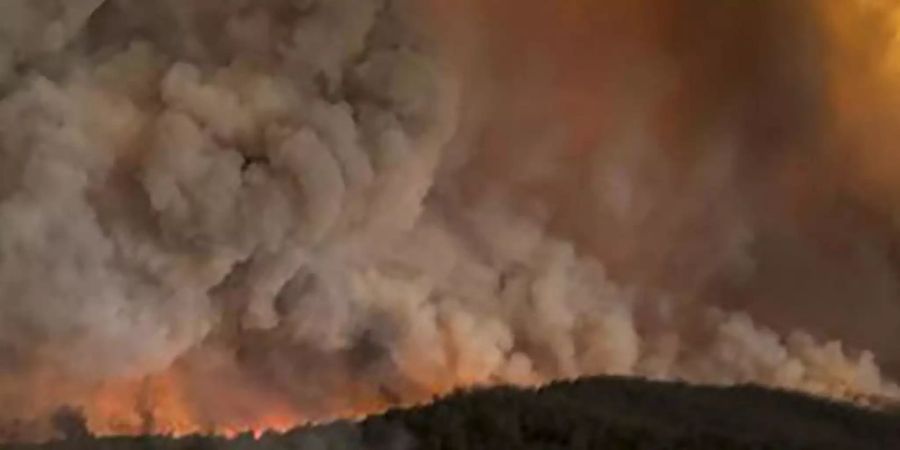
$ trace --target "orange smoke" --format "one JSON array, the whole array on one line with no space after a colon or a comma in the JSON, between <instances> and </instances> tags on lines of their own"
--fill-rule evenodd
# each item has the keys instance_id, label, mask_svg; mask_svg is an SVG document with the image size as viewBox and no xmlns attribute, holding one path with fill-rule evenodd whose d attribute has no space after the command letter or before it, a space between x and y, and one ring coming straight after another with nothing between
<instances>
[{"instance_id":1,"label":"orange smoke","mask_svg":"<svg viewBox=\"0 0 900 450\"><path fill-rule=\"evenodd\" d=\"M148 377L138 381L121 381L104 384L87 400L85 412L89 427L98 434L133 434L155 432L166 434L185 434L203 430L184 398L180 376L175 370L165 373Z\"/></svg>"},{"instance_id":2,"label":"orange smoke","mask_svg":"<svg viewBox=\"0 0 900 450\"><path fill-rule=\"evenodd\" d=\"M267 431L283 432L300 425L336 419L359 419L397 406L418 404L430 401L436 396L446 394L457 388L474 385L484 381L461 374L459 378L448 372L438 373L423 369L421 381L406 392L391 393L378 391L363 381L348 381L330 394L334 401L325 406L329 416L324 417L316 411L305 410L304 405L250 390L243 392L227 388L216 389L215 393L222 405L227 405L228 410L217 417L210 417L208 408L199 408L195 390L197 373L190 375L177 365L164 372L136 379L106 382L71 400L71 404L83 413L91 432L99 436L154 434L181 436L193 434L214 434L229 437L248 432L258 436Z\"/></svg>"},{"instance_id":3,"label":"orange smoke","mask_svg":"<svg viewBox=\"0 0 900 450\"><path fill-rule=\"evenodd\" d=\"M97 435L121 435L158 434L178 436L193 434L214 434L232 437L241 433L250 432L258 435L266 431L285 431L310 421L310 416L303 414L300 407L274 400L263 404L257 404L262 400L257 398L252 412L222 421L211 421L193 407L193 401L190 395L190 384L178 368L140 379L105 383L80 402L90 430ZM385 410L388 405L385 401L373 398L359 398L350 410L338 411L340 417L357 417ZM219 393L226 402L233 393L225 390Z\"/></svg>"},{"instance_id":4,"label":"orange smoke","mask_svg":"<svg viewBox=\"0 0 900 450\"><path fill-rule=\"evenodd\" d=\"M836 155L845 176L852 185L857 186L857 194L867 199L867 203L880 210L890 209L900 198L900 187L896 175L900 169L900 154L895 143L900 142L900 129L897 125L900 114L900 6L891 1L820 2L829 31L829 86L834 116L833 120Z\"/></svg>"}]
</instances>

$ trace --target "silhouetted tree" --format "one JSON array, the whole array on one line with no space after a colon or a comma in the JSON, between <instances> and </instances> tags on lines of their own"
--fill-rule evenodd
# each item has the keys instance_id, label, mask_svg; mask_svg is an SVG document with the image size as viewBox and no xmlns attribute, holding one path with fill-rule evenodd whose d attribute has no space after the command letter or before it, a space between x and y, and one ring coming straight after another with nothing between
<instances>
[{"instance_id":1,"label":"silhouetted tree","mask_svg":"<svg viewBox=\"0 0 900 450\"><path fill-rule=\"evenodd\" d=\"M521 390L505 387L457 393L432 405L403 410L394 410L359 423L341 422L325 426L299 428L284 434L268 433L258 440L247 434L230 441L220 438L195 436L178 440L159 437L88 439L84 420L76 410L60 410L53 423L69 440L38 446L9 446L9 450L358 450L564 450L900 450L900 414L865 410L846 404L752 386L724 388L690 386L677 383L655 383L623 378L594 378L554 384L538 390Z\"/></svg>"},{"instance_id":2,"label":"silhouetted tree","mask_svg":"<svg viewBox=\"0 0 900 450\"><path fill-rule=\"evenodd\" d=\"M51 422L55 430L61 434L65 440L81 440L91 436L85 418L81 410L69 407L62 407L55 412L51 419Z\"/></svg>"}]
</instances>

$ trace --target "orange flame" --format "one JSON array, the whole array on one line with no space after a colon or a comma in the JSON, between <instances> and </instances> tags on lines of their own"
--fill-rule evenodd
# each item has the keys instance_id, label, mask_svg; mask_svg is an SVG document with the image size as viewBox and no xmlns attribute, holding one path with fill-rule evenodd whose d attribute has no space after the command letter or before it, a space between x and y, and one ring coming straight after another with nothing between
<instances>
[{"instance_id":1,"label":"orange flame","mask_svg":"<svg viewBox=\"0 0 900 450\"><path fill-rule=\"evenodd\" d=\"M73 403L83 411L90 431L99 436L157 434L179 437L194 434L213 434L231 438L243 433L250 433L257 437L266 432L285 432L295 427L321 420L344 419L356 420L372 414L383 412L398 403L398 399L392 399L361 385L347 385L340 394L341 399L328 407L328 418L305 413L295 405L277 401L266 402L260 398L256 398L254 408L242 414L223 415L224 419L211 420L194 407L187 376L176 367L164 372L138 379L104 383ZM400 401L400 403L412 404L431 399L435 395L448 392L456 383L446 380L437 382L425 389L428 394ZM226 397L233 394L221 391L220 396Z\"/></svg>"}]
</instances>

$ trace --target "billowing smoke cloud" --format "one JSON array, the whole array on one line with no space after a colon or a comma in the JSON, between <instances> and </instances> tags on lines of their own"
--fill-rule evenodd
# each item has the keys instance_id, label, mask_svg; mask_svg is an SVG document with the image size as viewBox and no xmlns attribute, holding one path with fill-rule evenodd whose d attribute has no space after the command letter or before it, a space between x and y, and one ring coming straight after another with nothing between
<instances>
[{"instance_id":1,"label":"billowing smoke cloud","mask_svg":"<svg viewBox=\"0 0 900 450\"><path fill-rule=\"evenodd\" d=\"M92 430L103 433L176 432L294 426L299 422L366 413L394 404L419 401L460 386L495 383L535 384L578 375L609 373L716 383L755 382L846 398L898 395L864 347L876 347L881 358L895 358L884 345L897 298L896 266L880 243L893 237L893 228L858 211L882 211L836 166L823 129L832 119L831 106L826 15L805 2L635 2L633 6L525 1L510 16L489 2L407 2L383 0L6 0L0 7L0 398L12 438L46 436L46 419L63 406L82 409ZM850 301L856 314L875 314L871 330L833 309ZM851 348L821 336L848 337ZM764 327L744 311L766 319Z\"/></svg>"}]
</instances>

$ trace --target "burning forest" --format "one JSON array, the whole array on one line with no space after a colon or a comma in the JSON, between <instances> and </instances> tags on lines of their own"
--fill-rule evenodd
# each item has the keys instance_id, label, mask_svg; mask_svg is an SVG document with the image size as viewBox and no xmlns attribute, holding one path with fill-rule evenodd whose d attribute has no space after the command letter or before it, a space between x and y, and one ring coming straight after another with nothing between
<instances>
[{"instance_id":1,"label":"burning forest","mask_svg":"<svg viewBox=\"0 0 900 450\"><path fill-rule=\"evenodd\" d=\"M610 375L716 385L755 384L867 405L900 400L900 155L900 8L889 0L792 1L652 0L1 0L0 5L0 405L0 441L33 442L61 437L71 420L97 435L213 433L228 436L366 416L397 406L421 404L459 389L500 385L535 386L587 376Z\"/></svg>"}]
</instances>

